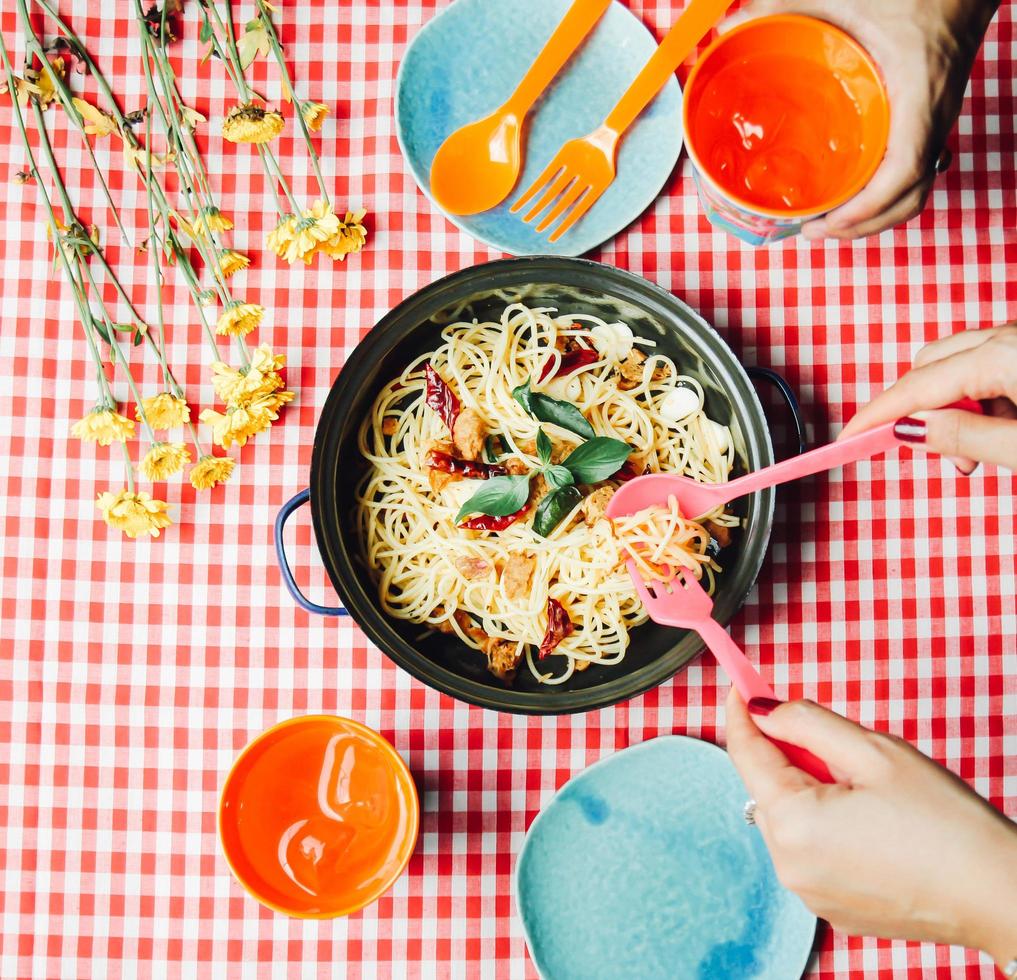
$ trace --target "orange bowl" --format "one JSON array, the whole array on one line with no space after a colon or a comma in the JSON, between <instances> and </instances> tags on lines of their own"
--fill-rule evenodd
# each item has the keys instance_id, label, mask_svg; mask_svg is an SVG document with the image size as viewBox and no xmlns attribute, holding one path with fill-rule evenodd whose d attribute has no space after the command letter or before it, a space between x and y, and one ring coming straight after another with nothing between
<instances>
[{"instance_id":1,"label":"orange bowl","mask_svg":"<svg viewBox=\"0 0 1017 980\"><path fill-rule=\"evenodd\" d=\"M746 21L714 41L700 57L688 75L683 102L683 123L687 149L698 174L730 205L753 214L782 219L809 218L826 213L856 195L871 178L884 157L889 129L889 101L879 70L867 51L850 35L823 20L796 14L780 14ZM797 127L799 132L810 132L810 123L820 123L835 138L852 147L835 177L813 188L817 195L797 206L774 206L773 202L752 198L719 169L725 151L717 152L716 131L708 124L714 118L730 132L733 123L746 124L748 109L737 100L749 100L765 114L782 95L791 99L789 110L771 120L778 126ZM819 173L825 173L821 159L809 160ZM822 98L828 91L837 99L826 104ZM840 115L830 112L835 106L844 110Z\"/></svg>"},{"instance_id":2,"label":"orange bowl","mask_svg":"<svg viewBox=\"0 0 1017 980\"><path fill-rule=\"evenodd\" d=\"M219 840L232 874L251 896L270 909L298 918L327 919L354 913L379 898L403 872L415 848L419 827L419 801L414 781L403 759L382 736L358 722L330 715L312 715L288 719L270 728L249 743L235 761L222 787L218 815Z\"/></svg>"}]
</instances>

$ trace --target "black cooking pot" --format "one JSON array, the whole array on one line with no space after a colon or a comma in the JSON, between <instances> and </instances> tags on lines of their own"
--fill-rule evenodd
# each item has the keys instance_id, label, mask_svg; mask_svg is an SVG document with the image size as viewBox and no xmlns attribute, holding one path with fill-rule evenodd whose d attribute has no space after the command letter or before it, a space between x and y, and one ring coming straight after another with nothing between
<instances>
[{"instance_id":1,"label":"black cooking pot","mask_svg":"<svg viewBox=\"0 0 1017 980\"><path fill-rule=\"evenodd\" d=\"M499 710L539 714L565 713L603 707L637 695L667 680L703 649L698 635L648 623L634 630L624 661L614 666L592 666L558 687L541 685L524 669L508 689L487 671L485 658L453 636L430 631L422 640L420 625L389 618L381 611L373 583L360 557L360 542L354 525L354 490L363 465L357 449L357 432L379 389L418 355L438 346L440 328L457 319L499 320L506 303L516 301L625 321L636 335L655 340L660 350L703 384L708 415L731 428L737 459L736 473L754 470L774 462L766 419L747 372L715 330L675 296L631 273L586 260L554 256L507 259L469 268L424 287L387 314L356 347L331 389L316 432L309 487L283 506L276 521L276 547L284 580L297 602L307 610L326 615L350 615L386 656L431 687L468 702ZM715 618L726 625L745 600L763 563L772 522L774 491L764 490L734 504L744 526L724 556L715 601ZM289 515L309 499L319 552L344 607L321 607L303 597L291 574L282 545L282 530ZM795 398L780 377L762 369L758 370L781 387L801 428Z\"/></svg>"}]
</instances>

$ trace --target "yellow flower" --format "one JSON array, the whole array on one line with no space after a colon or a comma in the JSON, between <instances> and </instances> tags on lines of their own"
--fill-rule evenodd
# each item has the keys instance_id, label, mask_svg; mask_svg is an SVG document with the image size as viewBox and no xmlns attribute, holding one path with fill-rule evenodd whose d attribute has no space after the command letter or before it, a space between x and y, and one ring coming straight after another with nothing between
<instances>
[{"instance_id":1,"label":"yellow flower","mask_svg":"<svg viewBox=\"0 0 1017 980\"><path fill-rule=\"evenodd\" d=\"M250 258L242 253L231 249L227 249L221 253L219 261L220 270L223 276L227 278L239 271L247 268L250 264Z\"/></svg>"},{"instance_id":2,"label":"yellow flower","mask_svg":"<svg viewBox=\"0 0 1017 980\"><path fill-rule=\"evenodd\" d=\"M281 257L283 257L295 237L295 228L298 219L293 215L287 215L281 219L276 228L269 232L266 238L266 247Z\"/></svg>"},{"instance_id":3,"label":"yellow flower","mask_svg":"<svg viewBox=\"0 0 1017 980\"><path fill-rule=\"evenodd\" d=\"M149 534L154 537L158 537L161 529L168 527L173 523L167 512L169 507L165 502L154 499L146 492L133 493L125 489L115 493L107 491L98 495L97 506L106 522L110 527L121 530L130 538L136 538L143 534Z\"/></svg>"},{"instance_id":4,"label":"yellow flower","mask_svg":"<svg viewBox=\"0 0 1017 980\"><path fill-rule=\"evenodd\" d=\"M232 108L222 124L222 134L226 140L235 143L244 143L261 144L269 142L280 134L284 127L284 118L279 112L262 108L251 103Z\"/></svg>"},{"instance_id":5,"label":"yellow flower","mask_svg":"<svg viewBox=\"0 0 1017 980\"><path fill-rule=\"evenodd\" d=\"M180 471L186 463L190 462L190 455L184 443L172 443L162 442L155 443L149 451L143 458L140 465L141 471L146 478L155 481L164 480L168 477Z\"/></svg>"},{"instance_id":6,"label":"yellow flower","mask_svg":"<svg viewBox=\"0 0 1017 980\"><path fill-rule=\"evenodd\" d=\"M142 405L149 424L154 430L164 430L188 423L190 416L190 409L185 400L168 392L162 392L154 396L143 399ZM142 414L140 409L136 409L135 417L138 421L142 421Z\"/></svg>"},{"instance_id":7,"label":"yellow flower","mask_svg":"<svg viewBox=\"0 0 1017 980\"><path fill-rule=\"evenodd\" d=\"M124 140L122 149L124 160L127 166L133 169L139 174L144 176L148 168L149 160L148 150L142 146ZM152 152L150 156L151 167L153 171L175 161L176 155L174 151L169 151L163 154Z\"/></svg>"},{"instance_id":8,"label":"yellow flower","mask_svg":"<svg viewBox=\"0 0 1017 980\"><path fill-rule=\"evenodd\" d=\"M211 426L213 433L213 442L226 450L235 443L241 447L245 445L248 439L269 427L274 419L261 410L255 411L239 406L229 406L224 414L210 409L204 410L200 416L201 421Z\"/></svg>"},{"instance_id":9,"label":"yellow flower","mask_svg":"<svg viewBox=\"0 0 1017 980\"><path fill-rule=\"evenodd\" d=\"M198 124L206 121L206 117L189 106L181 105L181 118L184 126L193 132Z\"/></svg>"},{"instance_id":10,"label":"yellow flower","mask_svg":"<svg viewBox=\"0 0 1017 980\"><path fill-rule=\"evenodd\" d=\"M31 96L37 96L41 95L41 91L39 87L31 81L22 78L14 75L14 81L17 101L21 108L27 108ZM6 93L9 89L6 78L0 75L0 93Z\"/></svg>"},{"instance_id":11,"label":"yellow flower","mask_svg":"<svg viewBox=\"0 0 1017 980\"><path fill-rule=\"evenodd\" d=\"M346 255L359 252L366 243L367 232L362 222L366 214L366 210L362 209L355 212L347 212L338 232L332 239L322 245L320 250L334 260L344 261Z\"/></svg>"},{"instance_id":12,"label":"yellow flower","mask_svg":"<svg viewBox=\"0 0 1017 980\"><path fill-rule=\"evenodd\" d=\"M107 447L114 442L125 442L134 435L135 423L117 412L114 408L100 406L94 409L73 425L71 431L73 435L84 441L94 442Z\"/></svg>"},{"instance_id":13,"label":"yellow flower","mask_svg":"<svg viewBox=\"0 0 1017 980\"><path fill-rule=\"evenodd\" d=\"M36 77L29 79L35 83L37 97L43 109L57 99L57 91L49 72L44 67L37 72L32 72ZM64 58L57 57L48 63L55 75L61 79L65 79L66 75ZM30 72L26 72L27 77Z\"/></svg>"},{"instance_id":14,"label":"yellow flower","mask_svg":"<svg viewBox=\"0 0 1017 980\"><path fill-rule=\"evenodd\" d=\"M325 104L318 102L312 102L308 101L301 104L301 113L305 124L310 131L320 131L326 116L329 114L329 107Z\"/></svg>"},{"instance_id":15,"label":"yellow flower","mask_svg":"<svg viewBox=\"0 0 1017 980\"><path fill-rule=\"evenodd\" d=\"M212 383L219 398L230 406L245 406L258 397L270 394L283 387L284 383L278 372L285 364L285 355L274 355L267 344L262 344L252 355L250 367L242 369L235 369L222 362L213 362L212 367L213 374Z\"/></svg>"},{"instance_id":16,"label":"yellow flower","mask_svg":"<svg viewBox=\"0 0 1017 980\"><path fill-rule=\"evenodd\" d=\"M195 218L192 227L196 232L207 236L212 232L219 232L231 230L234 226L232 220L221 212L218 208L209 206L203 209Z\"/></svg>"},{"instance_id":17,"label":"yellow flower","mask_svg":"<svg viewBox=\"0 0 1017 980\"><path fill-rule=\"evenodd\" d=\"M190 481L195 490L206 490L228 481L232 473L235 463L231 457L217 457L213 455L206 455L201 457L190 472Z\"/></svg>"},{"instance_id":18,"label":"yellow flower","mask_svg":"<svg viewBox=\"0 0 1017 980\"><path fill-rule=\"evenodd\" d=\"M82 119L83 129L86 134L102 137L109 135L117 130L117 124L110 115L102 110L83 99L75 97L71 100Z\"/></svg>"},{"instance_id":19,"label":"yellow flower","mask_svg":"<svg viewBox=\"0 0 1017 980\"><path fill-rule=\"evenodd\" d=\"M264 307L254 304L234 302L219 316L216 329L218 334L232 336L246 336L260 324L265 312Z\"/></svg>"},{"instance_id":20,"label":"yellow flower","mask_svg":"<svg viewBox=\"0 0 1017 980\"><path fill-rule=\"evenodd\" d=\"M284 218L275 232L276 238L271 233L266 244L287 262L292 263L299 258L309 265L319 248L339 234L343 226L329 204L319 199L309 209L305 209L298 218L291 216ZM284 222L287 226L285 230L281 227Z\"/></svg>"}]
</instances>

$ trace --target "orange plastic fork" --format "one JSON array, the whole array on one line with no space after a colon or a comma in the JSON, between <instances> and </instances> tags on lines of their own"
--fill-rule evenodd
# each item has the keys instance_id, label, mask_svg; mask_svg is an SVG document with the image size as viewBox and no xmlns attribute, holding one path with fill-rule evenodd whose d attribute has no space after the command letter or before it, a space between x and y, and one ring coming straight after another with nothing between
<instances>
[{"instance_id":1,"label":"orange plastic fork","mask_svg":"<svg viewBox=\"0 0 1017 980\"><path fill-rule=\"evenodd\" d=\"M734 0L691 0L640 73L602 124L588 135L567 142L540 176L510 209L518 213L543 189L543 193L522 219L529 223L556 199L555 205L536 227L541 233L560 218L561 222L548 238L554 243L593 206L614 180L617 148L623 134L655 97L702 38L722 17Z\"/></svg>"},{"instance_id":2,"label":"orange plastic fork","mask_svg":"<svg viewBox=\"0 0 1017 980\"><path fill-rule=\"evenodd\" d=\"M627 565L637 592L651 619L658 624L694 630L699 634L746 703L754 697L777 700L776 695L724 628L712 617L713 601L689 569L679 569L674 577L666 581L656 581L646 585L634 561L629 558ZM825 783L835 782L826 764L807 749L775 739L771 739L793 765Z\"/></svg>"}]
</instances>

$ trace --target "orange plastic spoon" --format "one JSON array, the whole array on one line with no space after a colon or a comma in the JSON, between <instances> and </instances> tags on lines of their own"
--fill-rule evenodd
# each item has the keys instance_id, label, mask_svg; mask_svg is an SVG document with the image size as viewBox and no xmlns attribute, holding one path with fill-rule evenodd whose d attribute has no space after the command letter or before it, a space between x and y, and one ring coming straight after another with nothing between
<instances>
[{"instance_id":1,"label":"orange plastic spoon","mask_svg":"<svg viewBox=\"0 0 1017 980\"><path fill-rule=\"evenodd\" d=\"M494 112L453 132L439 148L431 164L430 181L432 196L445 211L460 215L476 214L494 207L508 196L517 181L521 164L521 135L523 122L533 105L611 4L612 0L574 0L572 5L510 98Z\"/></svg>"}]
</instances>

